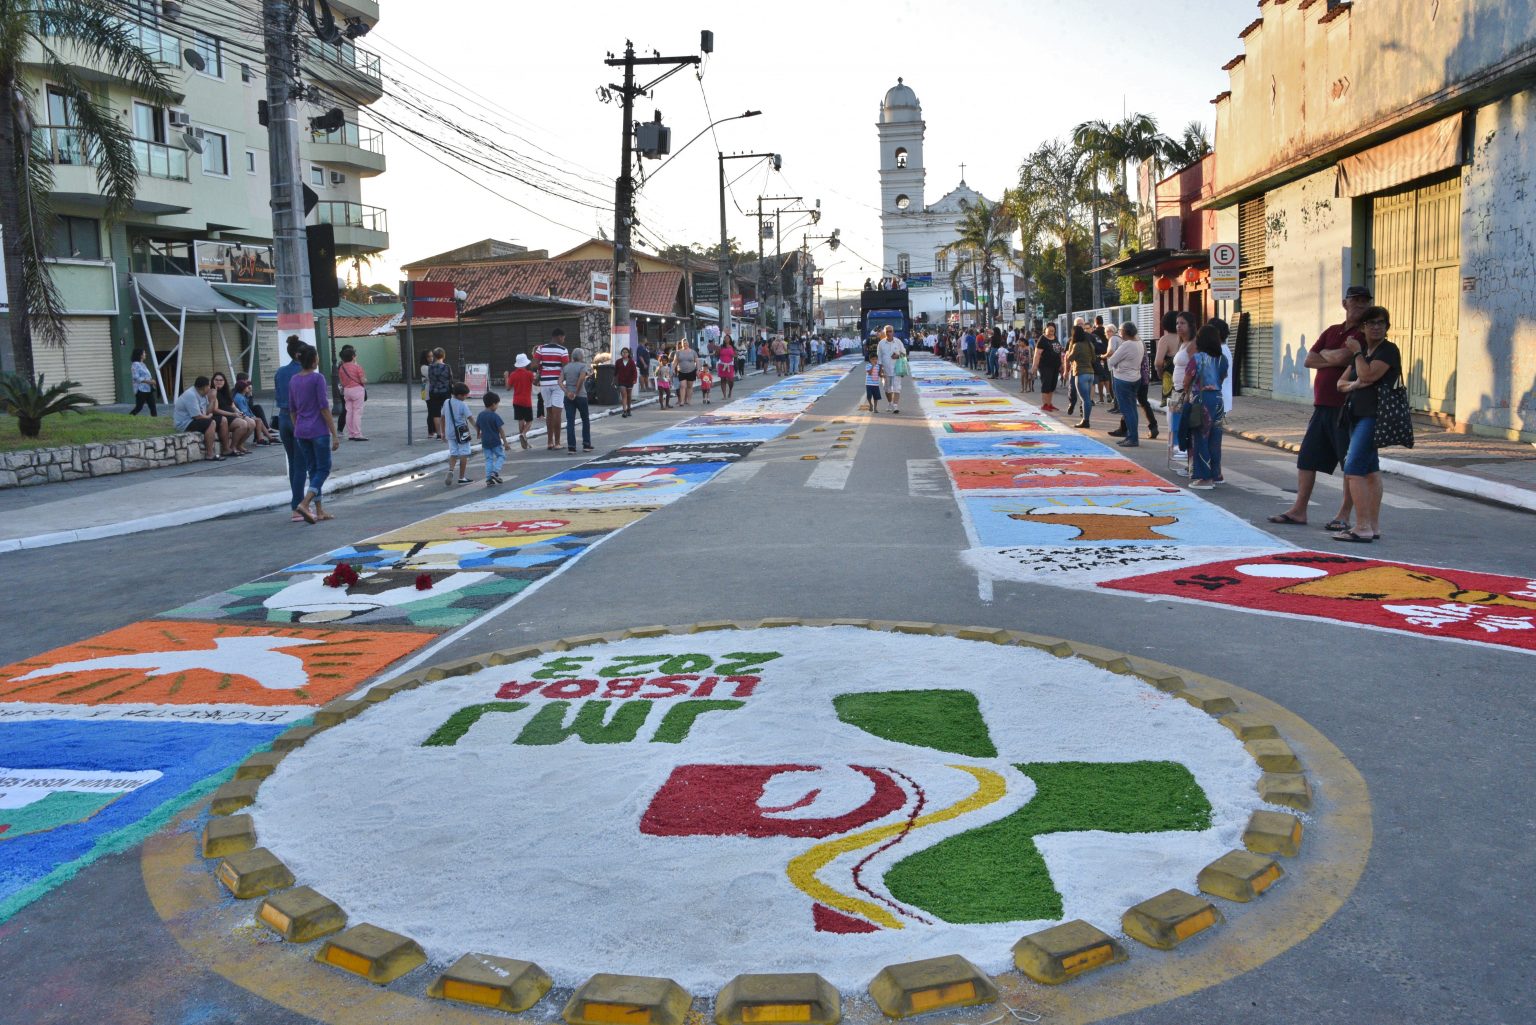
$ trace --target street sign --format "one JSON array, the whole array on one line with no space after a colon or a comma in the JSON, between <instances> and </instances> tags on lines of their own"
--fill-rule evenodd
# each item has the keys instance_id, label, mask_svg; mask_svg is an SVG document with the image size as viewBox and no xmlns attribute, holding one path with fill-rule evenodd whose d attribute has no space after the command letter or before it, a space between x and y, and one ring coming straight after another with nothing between
<instances>
[{"instance_id":1,"label":"street sign","mask_svg":"<svg viewBox=\"0 0 1536 1025\"><path fill-rule=\"evenodd\" d=\"M1045 314L1045 309L1043 304L1037 304L1034 308L1034 315L1038 318L1043 318Z\"/></svg>"},{"instance_id":2,"label":"street sign","mask_svg":"<svg viewBox=\"0 0 1536 1025\"><path fill-rule=\"evenodd\" d=\"M611 282L610 275L605 273L591 272L591 300L592 304L600 304L607 305L610 301L610 290Z\"/></svg>"},{"instance_id":3,"label":"street sign","mask_svg":"<svg viewBox=\"0 0 1536 1025\"><path fill-rule=\"evenodd\" d=\"M1212 245L1210 252L1210 271L1209 278L1211 299L1215 301L1238 301L1240 292L1239 281L1239 248L1236 242L1219 242Z\"/></svg>"},{"instance_id":4,"label":"street sign","mask_svg":"<svg viewBox=\"0 0 1536 1025\"><path fill-rule=\"evenodd\" d=\"M712 306L718 306L719 298L719 275L714 272L705 273L692 272L694 302L698 304Z\"/></svg>"},{"instance_id":5,"label":"street sign","mask_svg":"<svg viewBox=\"0 0 1536 1025\"><path fill-rule=\"evenodd\" d=\"M488 390L490 373L489 364L481 363L466 363L464 369L464 382L469 389L471 397L480 397Z\"/></svg>"},{"instance_id":6,"label":"street sign","mask_svg":"<svg viewBox=\"0 0 1536 1025\"><path fill-rule=\"evenodd\" d=\"M416 281L411 283L411 318L416 319L447 318L452 319L457 311L454 296L455 286L452 282L430 281Z\"/></svg>"}]
</instances>

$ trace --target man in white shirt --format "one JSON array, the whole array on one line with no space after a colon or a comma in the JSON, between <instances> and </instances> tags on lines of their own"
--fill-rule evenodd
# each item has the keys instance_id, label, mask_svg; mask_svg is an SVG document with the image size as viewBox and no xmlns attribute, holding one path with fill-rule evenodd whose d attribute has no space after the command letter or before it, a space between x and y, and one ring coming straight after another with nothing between
<instances>
[{"instance_id":1,"label":"man in white shirt","mask_svg":"<svg viewBox=\"0 0 1536 1025\"><path fill-rule=\"evenodd\" d=\"M173 424L177 431L202 435L206 459L220 459L216 452L217 426L213 417L209 415L209 396L210 382L206 376L200 376L195 379L193 386L185 390L174 403L172 414Z\"/></svg>"}]
</instances>

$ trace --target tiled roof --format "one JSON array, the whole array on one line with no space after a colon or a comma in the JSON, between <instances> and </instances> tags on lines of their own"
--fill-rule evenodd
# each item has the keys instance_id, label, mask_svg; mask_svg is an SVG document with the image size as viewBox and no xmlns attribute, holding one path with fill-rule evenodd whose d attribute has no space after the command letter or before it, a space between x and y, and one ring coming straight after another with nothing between
<instances>
[{"instance_id":1,"label":"tiled roof","mask_svg":"<svg viewBox=\"0 0 1536 1025\"><path fill-rule=\"evenodd\" d=\"M368 336L378 329L387 325L394 319L393 315L382 315L371 317L335 317L333 322L334 338L347 338Z\"/></svg>"},{"instance_id":2,"label":"tiled roof","mask_svg":"<svg viewBox=\"0 0 1536 1025\"><path fill-rule=\"evenodd\" d=\"M683 276L681 271L661 271L645 272L641 271L632 286L631 307L632 312L661 316L674 316L677 306L677 299Z\"/></svg>"}]
</instances>

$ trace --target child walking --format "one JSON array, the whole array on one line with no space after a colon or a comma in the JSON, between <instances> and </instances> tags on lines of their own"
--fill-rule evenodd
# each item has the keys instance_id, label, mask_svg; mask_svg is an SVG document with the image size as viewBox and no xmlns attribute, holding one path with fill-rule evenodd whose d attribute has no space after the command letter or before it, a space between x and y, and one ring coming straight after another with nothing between
<instances>
[{"instance_id":1,"label":"child walking","mask_svg":"<svg viewBox=\"0 0 1536 1025\"><path fill-rule=\"evenodd\" d=\"M467 475L467 461L472 451L472 435L470 425L470 411L464 399L470 393L467 385L461 382L452 386L450 398L444 402L442 418L444 425L444 433L448 441L450 457L445 482L446 486L452 487L455 482L455 462L457 462L457 483L462 485L472 483Z\"/></svg>"},{"instance_id":2,"label":"child walking","mask_svg":"<svg viewBox=\"0 0 1536 1025\"><path fill-rule=\"evenodd\" d=\"M485 464L485 484L491 486L503 483L499 472L505 463L507 442L504 430L504 422L497 412L500 399L495 392L487 391L483 398L485 409L476 418Z\"/></svg>"},{"instance_id":3,"label":"child walking","mask_svg":"<svg viewBox=\"0 0 1536 1025\"><path fill-rule=\"evenodd\" d=\"M880 363L873 355L866 360L865 371L866 392L868 407L871 412L878 412L878 404L882 390L882 380Z\"/></svg>"},{"instance_id":4,"label":"child walking","mask_svg":"<svg viewBox=\"0 0 1536 1025\"><path fill-rule=\"evenodd\" d=\"M671 402L673 375L673 369L670 357L664 353L657 360L655 375L660 408L666 409L671 407Z\"/></svg>"},{"instance_id":5,"label":"child walking","mask_svg":"<svg viewBox=\"0 0 1536 1025\"><path fill-rule=\"evenodd\" d=\"M702 366L698 372L698 381L702 395L702 405L710 405L710 396L714 378L712 374L708 368Z\"/></svg>"},{"instance_id":6,"label":"child walking","mask_svg":"<svg viewBox=\"0 0 1536 1025\"><path fill-rule=\"evenodd\" d=\"M531 362L527 355L520 353L516 357L514 370L509 377L512 390L514 418L517 424L520 445L525 450L529 448L528 433L535 416L534 400L535 374L529 369Z\"/></svg>"}]
</instances>

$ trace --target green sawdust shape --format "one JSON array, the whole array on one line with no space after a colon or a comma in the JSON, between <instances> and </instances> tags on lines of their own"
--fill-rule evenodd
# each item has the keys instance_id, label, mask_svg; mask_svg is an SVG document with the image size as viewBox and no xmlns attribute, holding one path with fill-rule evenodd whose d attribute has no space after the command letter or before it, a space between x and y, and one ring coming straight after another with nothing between
<instances>
[{"instance_id":1,"label":"green sawdust shape","mask_svg":"<svg viewBox=\"0 0 1536 1025\"><path fill-rule=\"evenodd\" d=\"M626 701L619 704L611 719L605 722L610 702L604 699L582 702L569 726L565 726L565 717L570 701L554 701L540 708L524 727L514 743L529 746L555 745L573 736L588 744L615 744L633 741L655 703L647 700Z\"/></svg>"},{"instance_id":2,"label":"green sawdust shape","mask_svg":"<svg viewBox=\"0 0 1536 1025\"><path fill-rule=\"evenodd\" d=\"M1119 833L1143 833L1205 830L1211 825L1211 805L1189 770L1177 762L1141 761L1124 763L1025 763L1015 766L1037 783L1037 793L1027 805L1002 819L942 841L895 864L883 878L894 899L913 905L949 923L963 924L1061 919L1063 903L1034 838L1053 833L1095 830Z\"/></svg>"},{"instance_id":3,"label":"green sawdust shape","mask_svg":"<svg viewBox=\"0 0 1536 1025\"><path fill-rule=\"evenodd\" d=\"M938 689L844 694L834 698L833 703L840 720L883 739L970 757L995 758L997 753L975 695L967 691Z\"/></svg>"},{"instance_id":4,"label":"green sawdust shape","mask_svg":"<svg viewBox=\"0 0 1536 1025\"><path fill-rule=\"evenodd\" d=\"M424 741L421 746L453 746L484 715L493 712L516 712L529 706L525 702L490 702L465 707L456 712Z\"/></svg>"},{"instance_id":5,"label":"green sawdust shape","mask_svg":"<svg viewBox=\"0 0 1536 1025\"><path fill-rule=\"evenodd\" d=\"M680 702L670 707L651 739L651 743L681 743L689 734L697 719L708 712L736 710L744 706L746 702L738 700L691 700Z\"/></svg>"}]
</instances>

